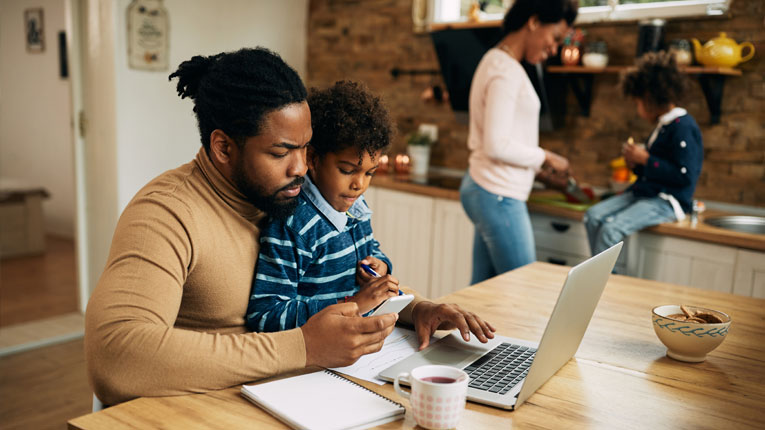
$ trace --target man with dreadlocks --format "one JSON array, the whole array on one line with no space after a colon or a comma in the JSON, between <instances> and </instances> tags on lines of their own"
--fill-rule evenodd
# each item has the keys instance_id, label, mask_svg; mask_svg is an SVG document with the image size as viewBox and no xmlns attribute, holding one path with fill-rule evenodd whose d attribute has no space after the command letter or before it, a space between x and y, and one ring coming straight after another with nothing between
<instances>
[{"instance_id":1,"label":"man with dreadlocks","mask_svg":"<svg viewBox=\"0 0 765 430\"><path fill-rule=\"evenodd\" d=\"M395 314L361 319L356 303L338 303L315 314L299 328L271 333L248 333L244 322L259 245L259 235L266 217L285 218L295 210L306 172L306 148L312 136L311 116L305 87L296 72L274 53L261 47L206 57L196 56L182 63L170 78L177 78L179 96L192 98L203 147L192 162L164 173L142 188L125 208L116 227L106 267L90 299L86 313L85 352L90 382L98 399L110 405L143 396L163 396L207 392L310 366L334 367L350 365L362 355L378 351L398 318ZM400 317L423 327L460 328L465 337L474 326L456 309L417 298Z\"/></svg>"}]
</instances>

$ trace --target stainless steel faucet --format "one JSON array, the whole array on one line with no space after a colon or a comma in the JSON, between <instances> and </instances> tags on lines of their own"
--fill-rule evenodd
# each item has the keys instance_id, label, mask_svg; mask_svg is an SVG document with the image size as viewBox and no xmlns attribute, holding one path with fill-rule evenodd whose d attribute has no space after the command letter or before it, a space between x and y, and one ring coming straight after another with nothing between
<instances>
[{"instance_id":1,"label":"stainless steel faucet","mask_svg":"<svg viewBox=\"0 0 765 430\"><path fill-rule=\"evenodd\" d=\"M704 207L703 203L695 199L694 199L692 203L692 210L690 216L690 224L692 228L696 227L698 220L698 216L701 211L703 213Z\"/></svg>"}]
</instances>

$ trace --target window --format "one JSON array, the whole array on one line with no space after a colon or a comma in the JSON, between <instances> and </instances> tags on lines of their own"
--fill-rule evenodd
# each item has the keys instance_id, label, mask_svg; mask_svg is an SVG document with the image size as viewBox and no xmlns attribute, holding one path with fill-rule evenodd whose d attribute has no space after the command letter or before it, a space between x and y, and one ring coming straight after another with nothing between
<instances>
[{"instance_id":1,"label":"window","mask_svg":"<svg viewBox=\"0 0 765 430\"><path fill-rule=\"evenodd\" d=\"M576 24L604 21L619 21L638 20L652 18L665 18L695 16L720 15L725 13L731 0L579 0L580 6ZM465 21L472 0L419 0L414 2L428 1L431 22L442 22ZM501 20L507 7L512 4L512 0L481 0L482 10L482 20Z\"/></svg>"},{"instance_id":2,"label":"window","mask_svg":"<svg viewBox=\"0 0 765 430\"><path fill-rule=\"evenodd\" d=\"M720 15L726 12L730 0L580 0L579 14L577 18L577 23L582 23L602 21L613 21L636 20L651 18L666 18L690 16Z\"/></svg>"}]
</instances>

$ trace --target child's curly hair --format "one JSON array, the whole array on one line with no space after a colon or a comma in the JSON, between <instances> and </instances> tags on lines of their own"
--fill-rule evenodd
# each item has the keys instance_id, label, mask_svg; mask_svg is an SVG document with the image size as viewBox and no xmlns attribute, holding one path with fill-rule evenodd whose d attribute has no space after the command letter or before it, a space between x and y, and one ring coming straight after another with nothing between
<instances>
[{"instance_id":1,"label":"child's curly hair","mask_svg":"<svg viewBox=\"0 0 765 430\"><path fill-rule=\"evenodd\" d=\"M687 81L685 77L678 69L674 55L664 51L647 53L637 60L635 68L631 68L622 74L620 85L624 95L643 99L658 107L665 107L671 103L677 104L682 98L687 88Z\"/></svg>"},{"instance_id":2,"label":"child's curly hair","mask_svg":"<svg viewBox=\"0 0 765 430\"><path fill-rule=\"evenodd\" d=\"M323 90L311 88L307 101L311 110L312 120L313 136L310 144L320 158L329 153L336 153L350 147L358 148L360 161L366 151L373 160L377 152L388 148L394 135L394 128L388 112L380 97L373 95L364 84L348 81L338 81L333 86Z\"/></svg>"}]
</instances>

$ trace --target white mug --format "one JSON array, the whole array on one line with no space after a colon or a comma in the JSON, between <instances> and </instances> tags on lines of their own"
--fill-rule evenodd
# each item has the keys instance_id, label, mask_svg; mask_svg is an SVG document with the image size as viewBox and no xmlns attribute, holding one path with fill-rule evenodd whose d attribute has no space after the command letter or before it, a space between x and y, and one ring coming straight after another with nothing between
<instances>
[{"instance_id":1,"label":"white mug","mask_svg":"<svg viewBox=\"0 0 765 430\"><path fill-rule=\"evenodd\" d=\"M429 429L448 429L456 427L462 415L465 405L469 376L463 371L454 367L439 365L427 365L415 368L409 373L401 373L395 378L394 387L398 394L410 400L410 403L415 420L419 426ZM400 379L408 382L411 387L411 394L402 390L400 386Z\"/></svg>"}]
</instances>

